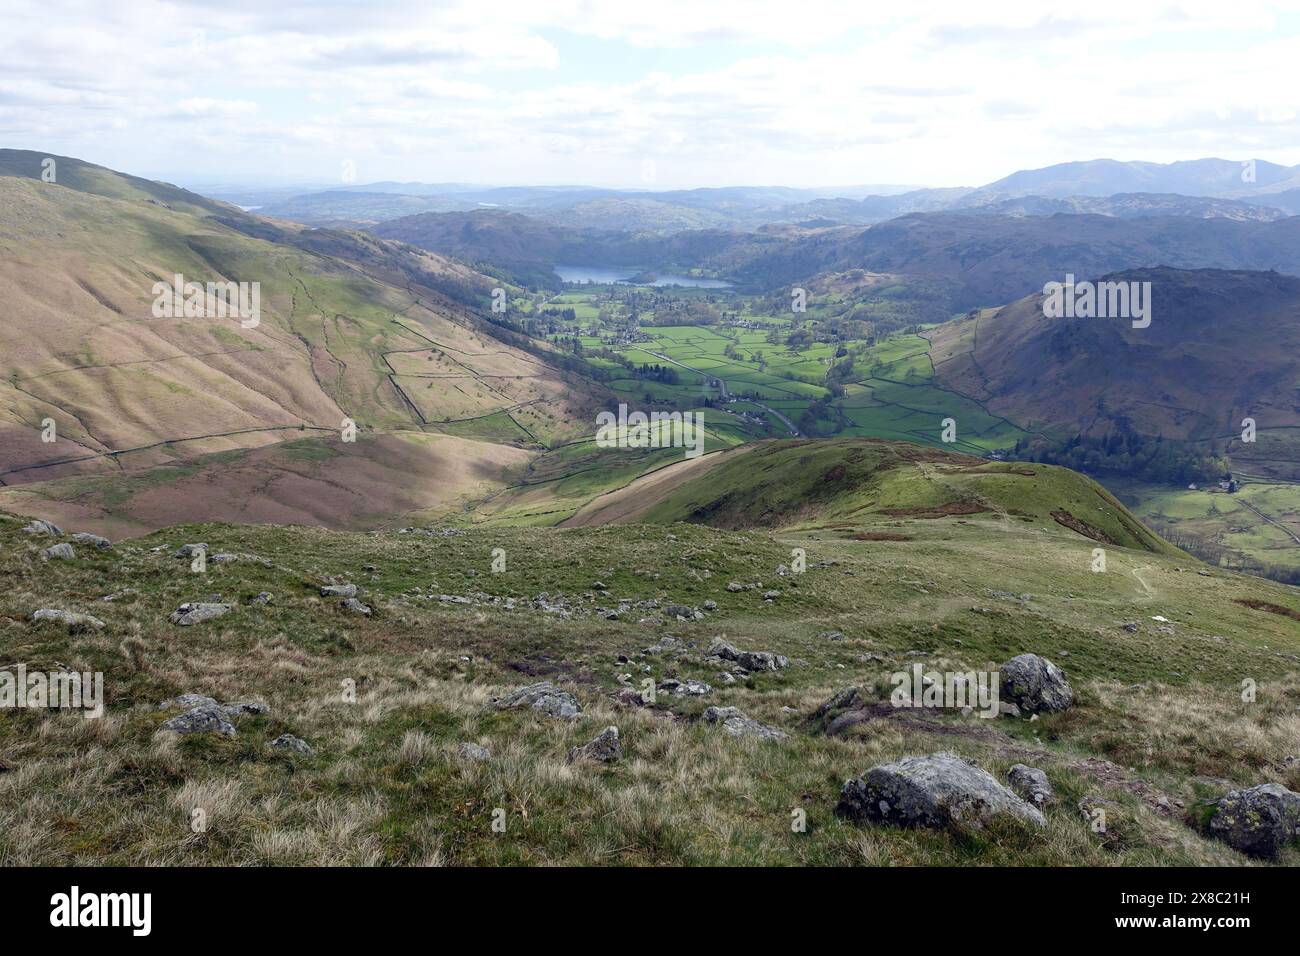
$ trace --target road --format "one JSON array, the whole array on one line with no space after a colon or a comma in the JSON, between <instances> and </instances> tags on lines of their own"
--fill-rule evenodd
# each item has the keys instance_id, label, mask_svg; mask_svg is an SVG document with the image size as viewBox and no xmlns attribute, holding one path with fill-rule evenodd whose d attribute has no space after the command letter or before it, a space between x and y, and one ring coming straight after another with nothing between
<instances>
[{"instance_id":1,"label":"road","mask_svg":"<svg viewBox=\"0 0 1300 956\"><path fill-rule=\"evenodd\" d=\"M724 380L702 370L696 369L670 357L642 346L642 350L664 361L701 376L708 380L718 382L720 398L725 402L731 395ZM760 402L751 400L751 402L761 408L780 421L787 427L792 437L800 437L800 433L792 421L782 413Z\"/></svg>"}]
</instances>

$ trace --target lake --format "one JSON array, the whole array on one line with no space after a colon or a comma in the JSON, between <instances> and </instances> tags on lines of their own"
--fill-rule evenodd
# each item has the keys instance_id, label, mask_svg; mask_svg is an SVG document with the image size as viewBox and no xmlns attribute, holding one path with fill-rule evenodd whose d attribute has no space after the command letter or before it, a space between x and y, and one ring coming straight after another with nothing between
<instances>
[{"instance_id":1,"label":"lake","mask_svg":"<svg viewBox=\"0 0 1300 956\"><path fill-rule=\"evenodd\" d=\"M613 268L571 265L556 265L553 269L563 282L576 283L611 284L625 282L639 273L647 270L637 267ZM656 272L655 282L645 284L658 287L663 286L676 286L715 289L726 289L731 287L730 283L719 280Z\"/></svg>"}]
</instances>

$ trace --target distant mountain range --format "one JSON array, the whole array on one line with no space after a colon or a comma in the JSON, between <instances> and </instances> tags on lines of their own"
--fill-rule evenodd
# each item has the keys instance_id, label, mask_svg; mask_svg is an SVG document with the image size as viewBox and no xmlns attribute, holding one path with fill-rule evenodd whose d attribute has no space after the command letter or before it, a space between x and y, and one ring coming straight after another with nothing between
<instances>
[{"instance_id":1,"label":"distant mountain range","mask_svg":"<svg viewBox=\"0 0 1300 956\"><path fill-rule=\"evenodd\" d=\"M707 228L748 231L775 224L793 224L816 228L840 224L868 225L909 213L964 210L1026 216L1073 212L1132 218L1167 215L1266 221L1300 213L1300 168L1253 160L1244 162L1210 159L1160 164L1102 159L1020 171L980 187L911 188L900 186L868 186L816 189L776 187L738 187L653 191L618 190L584 186L511 187L385 182L326 190L269 202L258 212L309 224L344 223L367 225L425 212L465 212L494 208L526 214L558 226L602 231L668 233Z\"/></svg>"}]
</instances>

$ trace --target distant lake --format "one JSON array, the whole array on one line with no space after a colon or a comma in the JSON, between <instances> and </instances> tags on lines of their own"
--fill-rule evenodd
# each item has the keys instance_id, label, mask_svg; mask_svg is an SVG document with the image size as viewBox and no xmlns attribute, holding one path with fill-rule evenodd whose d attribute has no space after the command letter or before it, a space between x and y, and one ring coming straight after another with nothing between
<instances>
[{"instance_id":1,"label":"distant lake","mask_svg":"<svg viewBox=\"0 0 1300 956\"><path fill-rule=\"evenodd\" d=\"M612 268L569 265L556 265L553 269L563 282L604 284L625 283L634 276L645 271L654 271L637 268ZM719 280L655 272L655 282L645 284L658 287L675 286L715 289L731 288L731 283Z\"/></svg>"}]
</instances>

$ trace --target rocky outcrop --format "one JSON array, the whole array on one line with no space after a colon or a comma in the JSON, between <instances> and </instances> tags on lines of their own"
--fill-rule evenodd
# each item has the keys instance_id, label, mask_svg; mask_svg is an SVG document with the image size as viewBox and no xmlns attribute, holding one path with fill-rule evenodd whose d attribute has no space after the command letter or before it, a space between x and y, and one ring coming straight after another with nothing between
<instances>
[{"instance_id":1,"label":"rocky outcrop","mask_svg":"<svg viewBox=\"0 0 1300 956\"><path fill-rule=\"evenodd\" d=\"M1046 821L1040 812L1001 784L984 770L951 753L943 752L928 756L914 756L874 767L861 777L850 779L844 785L835 814L854 821L894 826L960 830L978 829L995 820L1009 820L1037 828L1045 826Z\"/></svg>"}]
</instances>

